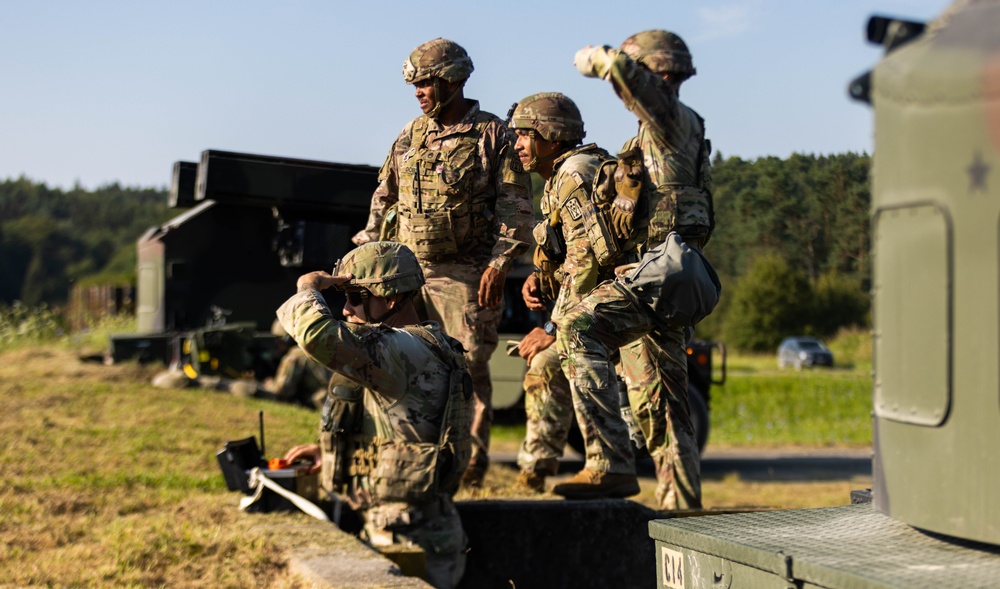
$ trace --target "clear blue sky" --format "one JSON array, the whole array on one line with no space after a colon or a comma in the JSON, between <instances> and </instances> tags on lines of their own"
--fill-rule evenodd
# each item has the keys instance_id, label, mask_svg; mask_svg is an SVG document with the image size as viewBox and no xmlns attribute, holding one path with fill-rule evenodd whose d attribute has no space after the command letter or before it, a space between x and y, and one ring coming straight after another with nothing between
<instances>
[{"instance_id":1,"label":"clear blue sky","mask_svg":"<svg viewBox=\"0 0 1000 589\"><path fill-rule=\"evenodd\" d=\"M680 0L486 2L293 0L54 1L0 0L0 179L21 176L66 189L78 181L85 189L116 181L133 186L167 187L174 161L197 161L203 149L218 149L380 166L399 129L420 112L411 88L402 82L401 63L416 45L441 35L466 47L476 65L465 94L502 117L513 102L537 91L561 91L578 103L586 122L589 139L615 152L634 131L635 119L623 109L607 82L581 77L571 63L576 50L586 45L614 45L641 29L664 28L678 32L689 44L699 73L682 88L682 99L704 116L716 151L745 158L872 151L870 108L846 98L847 82L875 64L882 52L864 40L864 27L873 13L928 21L948 5L948 0Z\"/></svg>"}]
</instances>

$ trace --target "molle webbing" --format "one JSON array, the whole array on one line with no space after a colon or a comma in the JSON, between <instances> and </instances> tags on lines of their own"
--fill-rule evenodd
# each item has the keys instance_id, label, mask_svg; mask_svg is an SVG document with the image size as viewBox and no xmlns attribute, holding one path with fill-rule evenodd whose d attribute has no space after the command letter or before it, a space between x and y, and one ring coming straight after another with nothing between
<instances>
[{"instance_id":1,"label":"molle webbing","mask_svg":"<svg viewBox=\"0 0 1000 589\"><path fill-rule=\"evenodd\" d=\"M418 118L411 131L411 149L400 164L397 239L408 246L420 259L437 260L452 258L467 251L477 244L487 242L494 230L494 220L491 210L496 198L495 190L473 195L478 170L482 170L479 160L479 142L491 118L480 112L469 131L449 137L443 141L458 141L452 148L432 150L424 146L429 130L429 121L424 117Z\"/></svg>"}]
</instances>

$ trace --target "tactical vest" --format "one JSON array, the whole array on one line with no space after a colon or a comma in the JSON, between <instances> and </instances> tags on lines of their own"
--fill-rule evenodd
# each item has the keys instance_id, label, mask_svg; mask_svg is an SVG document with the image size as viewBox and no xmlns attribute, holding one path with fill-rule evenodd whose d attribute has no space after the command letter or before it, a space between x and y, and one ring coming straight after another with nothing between
<instances>
[{"instance_id":1,"label":"tactical vest","mask_svg":"<svg viewBox=\"0 0 1000 589\"><path fill-rule=\"evenodd\" d=\"M640 232L644 232L650 248L663 242L670 231L676 231L691 244L700 247L706 245L714 227L714 208L711 191L710 142L704 138L704 121L693 109L682 110L681 116L687 116L687 124L700 126L700 133L691 133L685 146L671 147L641 124L637 136L628 141L623 148L623 153L637 147L642 151L646 176L638 212Z\"/></svg>"},{"instance_id":2,"label":"tactical vest","mask_svg":"<svg viewBox=\"0 0 1000 589\"><path fill-rule=\"evenodd\" d=\"M438 331L433 332L422 326L411 326L403 329L425 341L450 369L448 395L437 440L410 442L394 440L390 412L408 410L402 405L384 406L366 391L363 398L365 418L369 423L364 434L345 432L323 432L320 437L324 455L323 485L342 493L349 484L365 489L378 501L399 501L418 504L429 501L440 493L455 494L471 456L472 382L467 369L462 344ZM332 453L341 455L327 458L328 447ZM356 428L359 423L356 418L352 423Z\"/></svg>"},{"instance_id":3,"label":"tactical vest","mask_svg":"<svg viewBox=\"0 0 1000 589\"><path fill-rule=\"evenodd\" d=\"M557 160L555 172L557 178L561 166L573 166L572 157L582 155L597 159L597 163L587 189L589 198L582 199L578 202L568 200L587 180L579 174L572 173L556 187L554 208L547 195L539 203L544 218L533 231L536 242L553 262L560 262L564 259L566 246L560 225L563 221L561 211L569 205L567 213L578 219L582 219L591 247L600 266L609 266L615 264L621 251L620 245L608 226L608 210L615 197L614 173L618 164L618 160L592 143L568 152Z\"/></svg>"},{"instance_id":4,"label":"tactical vest","mask_svg":"<svg viewBox=\"0 0 1000 589\"><path fill-rule=\"evenodd\" d=\"M494 189L477 194L473 193L476 178L486 173L479 155L479 141L493 116L479 111L470 130L454 137L458 143L451 149L431 150L424 145L429 131L430 119L424 115L415 120L411 129L410 148L398 163L398 198L396 239L410 248L419 259L433 261L447 261L467 252L477 245L488 243L494 228L492 209L496 196Z\"/></svg>"}]
</instances>

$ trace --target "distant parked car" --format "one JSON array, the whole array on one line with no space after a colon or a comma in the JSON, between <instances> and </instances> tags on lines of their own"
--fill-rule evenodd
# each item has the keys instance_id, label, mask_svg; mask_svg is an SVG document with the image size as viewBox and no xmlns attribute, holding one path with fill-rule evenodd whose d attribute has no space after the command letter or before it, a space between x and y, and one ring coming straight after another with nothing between
<instances>
[{"instance_id":1,"label":"distant parked car","mask_svg":"<svg viewBox=\"0 0 1000 589\"><path fill-rule=\"evenodd\" d=\"M833 367L833 354L822 342L815 338L802 336L784 338L778 349L778 366L783 369L792 366L799 371L804 367L822 366Z\"/></svg>"}]
</instances>

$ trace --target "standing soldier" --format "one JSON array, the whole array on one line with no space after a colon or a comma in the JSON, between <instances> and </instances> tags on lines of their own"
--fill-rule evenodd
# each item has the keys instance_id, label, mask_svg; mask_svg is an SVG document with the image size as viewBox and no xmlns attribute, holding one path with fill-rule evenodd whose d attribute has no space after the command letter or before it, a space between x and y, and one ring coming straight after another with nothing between
<instances>
[{"instance_id":1,"label":"standing soldier","mask_svg":"<svg viewBox=\"0 0 1000 589\"><path fill-rule=\"evenodd\" d=\"M593 406L593 399L572 394L575 383L566 379L554 348L556 324L601 282L614 277L614 263L620 260L616 241L602 216L610 203L607 198L617 164L615 159L594 144L580 146L585 133L583 120L576 105L561 93L540 93L526 97L515 106L509 123L517 137L515 148L525 170L537 172L546 182L540 205L543 219L535 228L535 271L525 282L521 292L529 309L544 309L542 299L556 299L549 323L528 333L519 344L519 354L530 364L525 380L527 422L526 435L517 459L521 469L518 485L542 492L546 476L555 475L574 411L585 439L587 467L598 473L594 486L566 495L581 498L630 496L639 492L632 447L622 418L602 430L613 439L608 453L600 444L593 424L601 409ZM642 347L641 339L631 345ZM609 376L617 382L614 371Z\"/></svg>"},{"instance_id":2,"label":"standing soldier","mask_svg":"<svg viewBox=\"0 0 1000 589\"><path fill-rule=\"evenodd\" d=\"M655 29L631 36L617 49L589 46L577 52L574 63L583 75L608 80L627 108L639 118L639 134L627 143L620 158L632 164L616 175L617 196L611 209L614 231L621 238L643 241L643 257L636 267L615 281L601 285L567 316L558 331L558 344L568 378L578 385L580 397L593 399L594 406L608 408L595 422L600 440L613 423L616 393L611 372L611 351L649 334L657 345L652 349L662 386L646 392L647 399L634 399L632 405L636 420L658 429L655 435L670 436L669 451L654 457L658 477L657 498L663 509L696 508L701 506L699 457L687 397L687 368L684 348L692 326L715 307L720 290L717 275L700 253L714 228L709 161L710 150L702 117L679 101L680 84L696 73L687 46L675 33ZM594 474L587 469L552 490L561 494L577 494L597 484ZM662 424L658 422L665 397L667 406ZM636 411L637 404L648 408Z\"/></svg>"},{"instance_id":3,"label":"standing soldier","mask_svg":"<svg viewBox=\"0 0 1000 589\"><path fill-rule=\"evenodd\" d=\"M403 64L404 81L415 86L415 95L424 114L407 124L396 140L379 174L380 184L373 196L368 225L352 239L359 245L381 238L396 240L408 246L419 260L427 280L418 299L426 317L439 322L447 333L463 344L475 387L475 409L472 430L474 446L472 460L463 482L472 487L480 487L487 468L492 410L492 388L488 362L498 343L497 329L502 313L504 279L515 258L527 249L532 215L530 180L515 156L508 129L500 118L480 110L478 102L464 98L464 85L474 67L464 48L451 41L439 38L418 46Z\"/></svg>"},{"instance_id":4,"label":"standing soldier","mask_svg":"<svg viewBox=\"0 0 1000 589\"><path fill-rule=\"evenodd\" d=\"M421 546L426 556L427 578L437 588L455 588L464 572L466 537L452 499L471 454L470 431L472 389L460 343L444 334L435 322L420 323L412 300L425 281L417 260L405 246L391 242L373 242L352 250L337 266L334 276L322 271L305 274L298 279L298 291L276 311L280 322L310 357L364 388L358 400L355 387L333 392L324 410L321 444L295 446L284 457L290 462L303 457L313 462L312 472L321 471L322 488L344 493L364 520L363 538L376 548L396 544ZM320 291L331 287L347 291L342 321L336 318Z\"/></svg>"}]
</instances>

